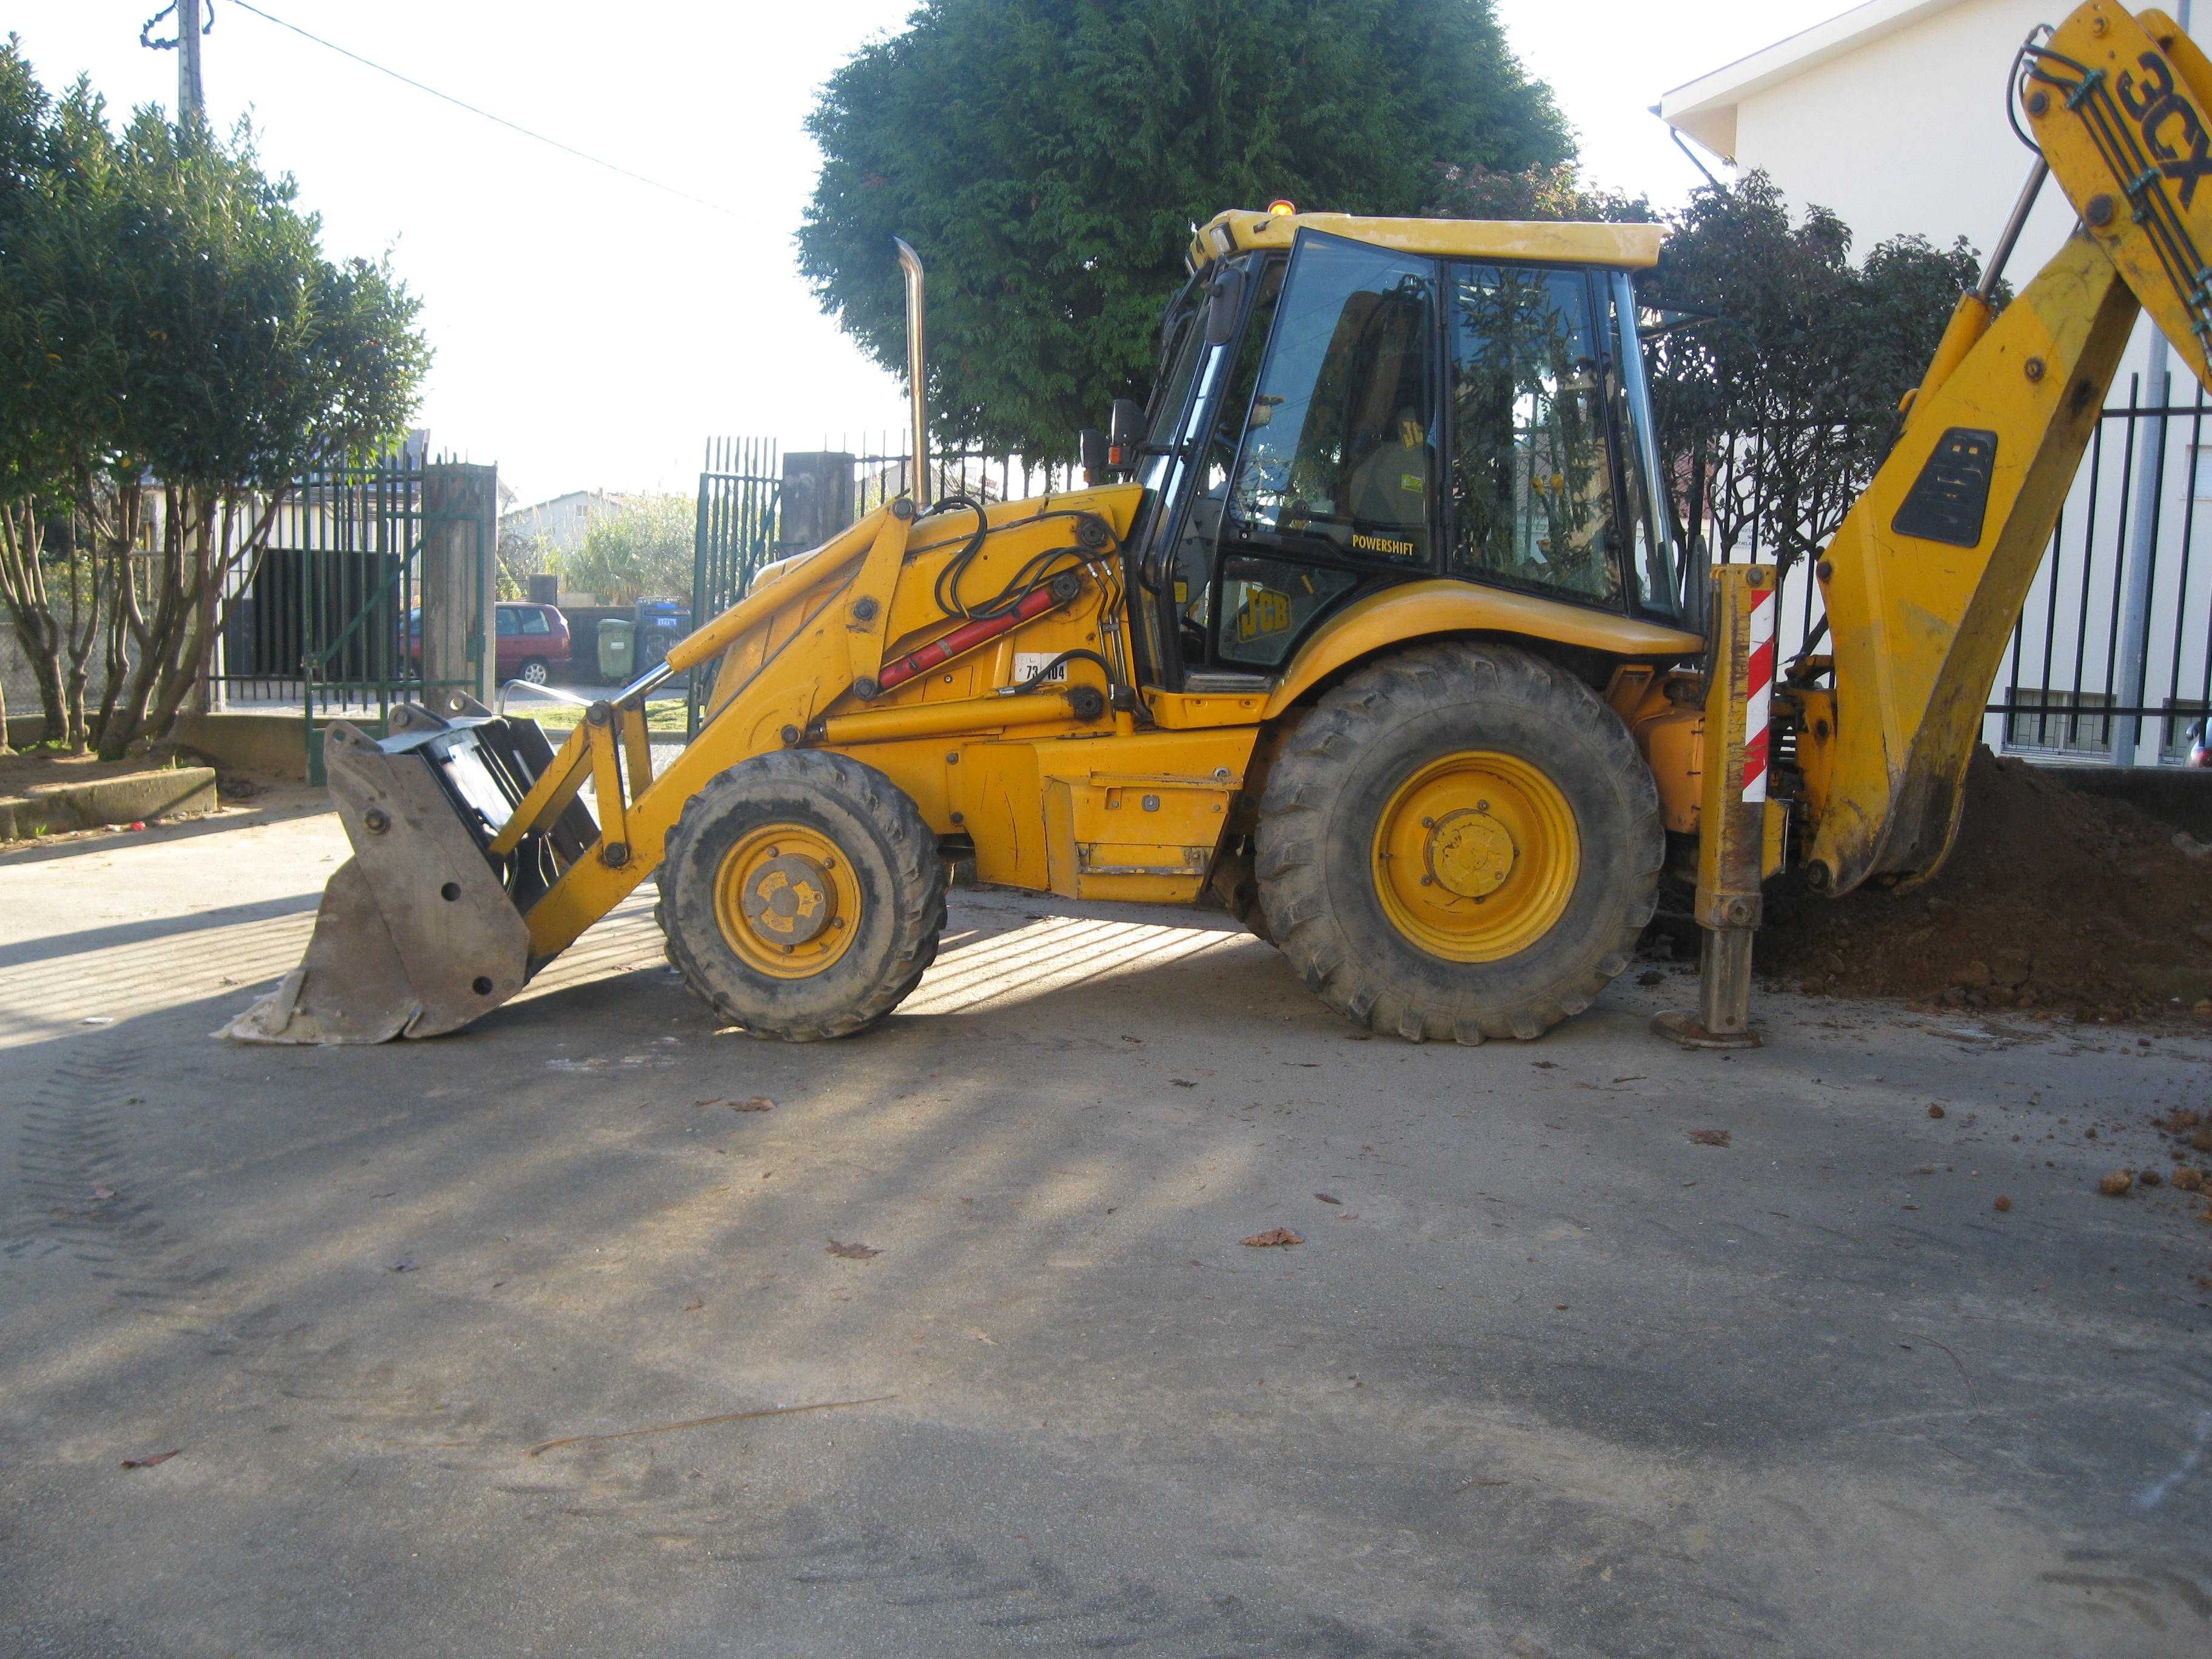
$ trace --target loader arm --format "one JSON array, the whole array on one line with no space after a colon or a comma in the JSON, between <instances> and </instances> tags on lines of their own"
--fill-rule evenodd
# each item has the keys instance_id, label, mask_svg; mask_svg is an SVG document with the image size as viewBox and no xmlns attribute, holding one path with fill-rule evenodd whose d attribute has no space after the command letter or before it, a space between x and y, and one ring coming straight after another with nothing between
<instances>
[{"instance_id":1,"label":"loader arm","mask_svg":"<svg viewBox=\"0 0 2212 1659\"><path fill-rule=\"evenodd\" d=\"M2212 386L2212 272L2203 252L2212 241L2212 64L2168 15L2094 0L2021 49L2012 90L2039 160L1981 290L1962 296L1923 383L1910 397L1902 434L1815 567L1832 631L1832 689L1813 684L1826 662L1811 662L1796 686L1812 840L1807 871L1814 886L1838 896L1876 876L1911 883L1940 868L1957 833L1966 771L2003 653L2139 313L2146 310L2200 380ZM2078 231L1999 315L1990 303L1996 275L2047 167L2081 220Z\"/></svg>"}]
</instances>

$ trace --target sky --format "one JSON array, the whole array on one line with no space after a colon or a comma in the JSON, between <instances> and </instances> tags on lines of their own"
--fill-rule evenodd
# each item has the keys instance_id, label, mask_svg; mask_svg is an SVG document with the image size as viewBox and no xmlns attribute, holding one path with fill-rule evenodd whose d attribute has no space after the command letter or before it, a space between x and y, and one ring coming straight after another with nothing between
<instances>
[{"instance_id":1,"label":"sky","mask_svg":"<svg viewBox=\"0 0 2212 1659\"><path fill-rule=\"evenodd\" d=\"M773 436L787 447L848 447L901 428L905 410L898 380L865 360L819 309L796 270L794 237L818 161L803 124L821 83L860 44L901 27L910 0L253 0L259 9L471 104L684 193L653 189L436 100L223 0L214 0L214 29L204 42L204 82L210 118L222 127L250 117L265 169L294 173L332 257L385 254L425 304L422 321L436 353L419 419L435 448L498 467L522 504L580 489L691 492L709 434ZM1847 8L1844 0L1499 0L1496 8L1525 67L1550 83L1578 136L1586 176L1672 205L1700 179L1649 109L1668 90ZM139 28L163 0L8 0L0 14L51 90L87 73L117 118L143 103L174 107L177 53L142 48Z\"/></svg>"}]
</instances>

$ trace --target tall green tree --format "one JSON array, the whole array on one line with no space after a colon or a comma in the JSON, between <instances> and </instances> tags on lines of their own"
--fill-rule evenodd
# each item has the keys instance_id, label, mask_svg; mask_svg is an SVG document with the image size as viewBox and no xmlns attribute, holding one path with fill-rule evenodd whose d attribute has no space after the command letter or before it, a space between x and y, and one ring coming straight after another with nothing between
<instances>
[{"instance_id":1,"label":"tall green tree","mask_svg":"<svg viewBox=\"0 0 2212 1659\"><path fill-rule=\"evenodd\" d=\"M824 160L799 238L800 267L823 304L878 362L897 372L905 367L904 301L890 238L910 241L929 268L929 398L935 430L949 441L1042 457L1068 453L1078 426L1097 423L1112 397L1143 395L1150 382L1163 304L1180 283L1192 228L1221 210L1287 197L1304 206L1370 214L1414 214L1431 198L1443 163L1510 172L1566 161L1573 146L1547 88L1528 77L1510 52L1489 0L923 0L903 32L863 48L831 78L809 124Z\"/></svg>"},{"instance_id":2,"label":"tall green tree","mask_svg":"<svg viewBox=\"0 0 2212 1659\"><path fill-rule=\"evenodd\" d=\"M420 304L383 263L325 258L319 216L300 211L293 180L264 174L245 127L224 139L196 123L176 127L147 107L116 133L82 82L60 101L46 97L13 39L0 53L0 346L12 380L0 420L0 477L15 526L49 522L58 507L91 556L92 613L100 628L106 692L96 721L83 718L82 659L61 711L69 739L118 756L142 735L161 737L212 659L225 597L251 578L287 493L304 473L376 454L404 435L430 354L415 325ZM41 562L29 538L15 532L1 549L0 583L15 613L53 608L23 573Z\"/></svg>"}]
</instances>

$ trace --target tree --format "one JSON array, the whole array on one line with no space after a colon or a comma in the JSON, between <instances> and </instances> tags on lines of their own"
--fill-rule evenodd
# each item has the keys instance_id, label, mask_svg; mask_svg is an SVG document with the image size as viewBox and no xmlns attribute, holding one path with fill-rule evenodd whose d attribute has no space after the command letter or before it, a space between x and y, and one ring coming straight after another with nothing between
<instances>
[{"instance_id":1,"label":"tree","mask_svg":"<svg viewBox=\"0 0 2212 1659\"><path fill-rule=\"evenodd\" d=\"M502 525L498 536L496 557L498 598L508 599L528 599L529 579L534 575L558 574L563 568L562 556L550 537L543 533L527 535Z\"/></svg>"},{"instance_id":2,"label":"tree","mask_svg":"<svg viewBox=\"0 0 2212 1659\"><path fill-rule=\"evenodd\" d=\"M211 660L225 596L250 580L287 494L308 472L369 458L404 434L429 356L413 325L420 306L384 264L323 258L319 217L298 211L293 180L264 176L244 126L225 141L198 124L173 127L148 107L115 135L83 82L57 105L40 91L13 40L0 56L0 134L33 131L28 169L0 211L0 338L21 375L3 421L16 524L64 502L91 558L91 600L104 648L105 693L94 733L102 757L118 757L142 735L161 736ZM40 597L9 567L10 611L40 611ZM72 744L86 741L80 671L74 701L61 710Z\"/></svg>"},{"instance_id":3,"label":"tree","mask_svg":"<svg viewBox=\"0 0 2212 1659\"><path fill-rule=\"evenodd\" d=\"M1796 223L1769 176L1753 171L1729 188L1701 188L1674 222L1658 265L1639 283L1639 298L1650 307L1682 316L1650 343L1654 399L1662 455L1686 528L1717 550L1755 545L1785 567L1830 539L1893 440L1899 398L1922 378L1960 293L1977 282L1979 258L1963 237L1941 250L1919 235L1890 238L1853 266L1849 228L1829 210L1814 206Z\"/></svg>"},{"instance_id":4,"label":"tree","mask_svg":"<svg viewBox=\"0 0 2212 1659\"><path fill-rule=\"evenodd\" d=\"M112 148L98 100L81 80L58 105L37 82L12 35L0 52L0 376L5 377L0 417L0 600L36 680L46 720L45 741L62 743L70 733L65 712L73 690L78 708L99 618L95 567L85 554L69 510L75 457L98 446L104 401L94 356L41 351L33 289L26 282L33 245L53 235L59 221L84 212L112 178ZM0 748L5 748L5 696L0 694Z\"/></svg>"},{"instance_id":5,"label":"tree","mask_svg":"<svg viewBox=\"0 0 2212 1659\"><path fill-rule=\"evenodd\" d=\"M1516 172L1500 171L1475 163L1443 163L1436 170L1424 216L1461 219L1562 221L1619 223L1652 222L1661 218L1647 198L1586 185L1571 161L1532 167Z\"/></svg>"},{"instance_id":6,"label":"tree","mask_svg":"<svg viewBox=\"0 0 2212 1659\"><path fill-rule=\"evenodd\" d=\"M903 370L906 324L892 236L912 242L929 268L929 398L934 428L951 441L1042 457L1063 456L1115 396L1143 397L1152 374L1162 306L1180 283L1193 228L1223 210L1288 197L1304 205L1372 214L1414 214L1431 198L1443 162L1510 172L1565 161L1573 146L1548 90L1518 66L1486 0L922 0L904 32L864 47L830 79L809 123L824 160L799 238L800 266L825 309L881 364Z\"/></svg>"},{"instance_id":7,"label":"tree","mask_svg":"<svg viewBox=\"0 0 2212 1659\"><path fill-rule=\"evenodd\" d=\"M591 519L582 546L567 558L565 571L571 583L608 604L628 606L641 598L689 598L692 589L696 526L694 504L679 496L656 496L626 500L618 512Z\"/></svg>"}]
</instances>

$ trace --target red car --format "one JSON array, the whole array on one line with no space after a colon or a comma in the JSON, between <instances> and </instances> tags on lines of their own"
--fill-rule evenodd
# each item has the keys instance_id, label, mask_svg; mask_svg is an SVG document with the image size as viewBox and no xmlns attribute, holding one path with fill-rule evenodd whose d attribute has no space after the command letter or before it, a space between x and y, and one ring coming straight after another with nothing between
<instances>
[{"instance_id":1,"label":"red car","mask_svg":"<svg viewBox=\"0 0 2212 1659\"><path fill-rule=\"evenodd\" d=\"M522 602L498 602L495 615L495 680L501 684L514 679L541 686L568 668L570 659L570 630L563 613L554 605ZM404 647L410 668L419 668L421 618L419 609L409 612Z\"/></svg>"},{"instance_id":2,"label":"red car","mask_svg":"<svg viewBox=\"0 0 2212 1659\"><path fill-rule=\"evenodd\" d=\"M496 678L501 684L515 678L534 684L546 684L557 671L567 671L570 655L570 630L562 611L550 605L501 602L496 606Z\"/></svg>"}]
</instances>

